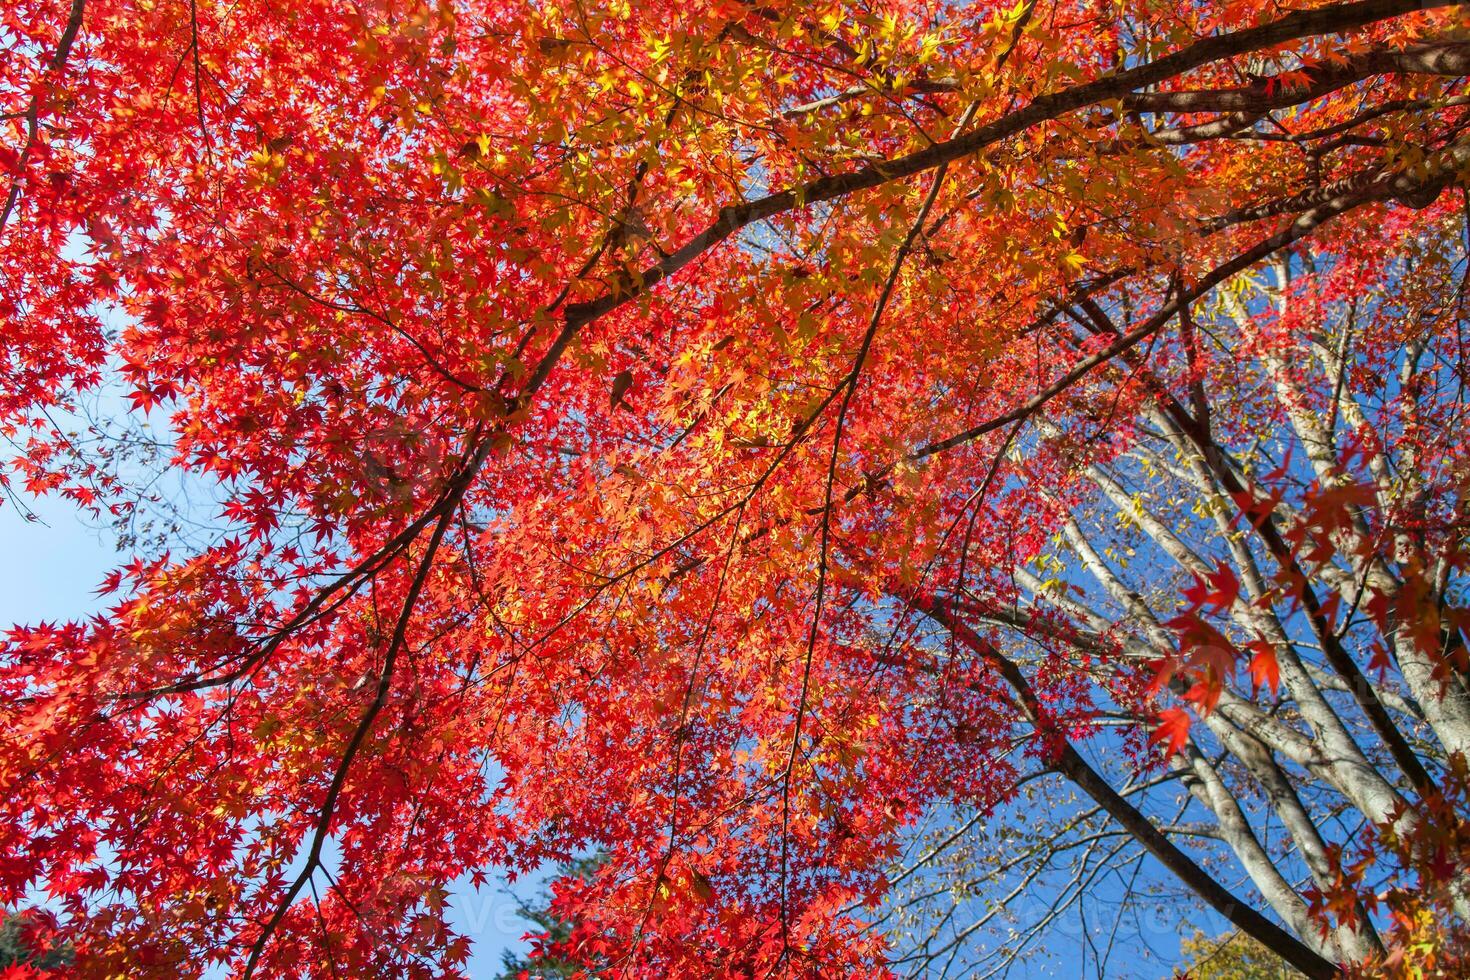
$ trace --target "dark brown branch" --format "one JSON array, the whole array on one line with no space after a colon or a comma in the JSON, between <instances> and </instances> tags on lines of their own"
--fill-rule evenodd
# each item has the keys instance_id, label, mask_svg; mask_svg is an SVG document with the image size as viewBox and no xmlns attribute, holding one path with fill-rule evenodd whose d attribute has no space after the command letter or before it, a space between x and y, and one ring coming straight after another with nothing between
<instances>
[{"instance_id":1,"label":"dark brown branch","mask_svg":"<svg viewBox=\"0 0 1470 980\"><path fill-rule=\"evenodd\" d=\"M1303 71L1307 81L1294 85L1282 85L1278 79L1263 79L1248 87L1233 89L1133 93L1122 100L1125 109L1136 112L1235 112L1261 114L1271 110L1310 101L1373 76L1385 74L1417 74L1455 76L1470 74L1470 42L1447 42L1408 49L1368 51L1337 63L1314 66Z\"/></svg>"},{"instance_id":2,"label":"dark brown branch","mask_svg":"<svg viewBox=\"0 0 1470 980\"><path fill-rule=\"evenodd\" d=\"M786 873L789 857L788 819L791 778L798 755L804 717L807 711L812 664L819 630L829 568L833 490L836 479L841 443L850 406L858 388L864 366L905 262L922 232L945 179L948 165L943 163L937 170L917 215L895 253L888 276L878 297L849 374L841 384L844 391L838 410L826 476L821 524L817 583L810 629L805 651L800 692L794 721L790 751L782 780L782 837L781 860L782 901L781 905L783 948L787 942ZM973 115L977 104L972 103L959 121L957 129L963 130Z\"/></svg>"},{"instance_id":3,"label":"dark brown branch","mask_svg":"<svg viewBox=\"0 0 1470 980\"><path fill-rule=\"evenodd\" d=\"M243 980L250 980L265 948L295 899L314 875L321 863L321 855L336 812L336 806L354 761L388 699L398 656L403 648L418 598L426 582L437 552L467 486L467 482L456 489L438 521L422 556L402 605L378 680L373 699L353 733L339 761L318 816L306 862L280 901L252 947L242 974Z\"/></svg>"},{"instance_id":4,"label":"dark brown branch","mask_svg":"<svg viewBox=\"0 0 1470 980\"><path fill-rule=\"evenodd\" d=\"M747 202L722 208L715 221L680 247L613 292L566 307L566 326L571 332L621 306L671 276L742 228L774 216L910 177L970 155L1036 125L1099 102L1120 99L1137 90L1225 58L1309 36L1344 32L1413 11L1447 5L1450 0L1365 0L1292 13L1259 26L1207 38L1144 65L1038 97L1027 106L948 141L938 143L900 158L873 164L845 174L824 177Z\"/></svg>"},{"instance_id":5,"label":"dark brown branch","mask_svg":"<svg viewBox=\"0 0 1470 980\"><path fill-rule=\"evenodd\" d=\"M25 170L39 135L40 116L43 107L41 94L37 93L32 98L24 114L26 125L26 142L19 155L4 207L0 214L0 232L3 232L18 202ZM85 0L73 0L68 20L58 44L57 50L47 67L47 73L60 75L64 69L72 47L82 25L85 8Z\"/></svg>"}]
</instances>

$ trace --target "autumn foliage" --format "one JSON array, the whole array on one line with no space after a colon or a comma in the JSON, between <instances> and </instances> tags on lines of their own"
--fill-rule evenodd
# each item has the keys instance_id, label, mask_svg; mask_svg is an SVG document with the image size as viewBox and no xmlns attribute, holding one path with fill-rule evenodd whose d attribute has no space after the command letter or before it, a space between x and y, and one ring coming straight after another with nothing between
<instances>
[{"instance_id":1,"label":"autumn foliage","mask_svg":"<svg viewBox=\"0 0 1470 980\"><path fill-rule=\"evenodd\" d=\"M1458 970L1470 858L1470 709L1466 295L1470 25L1462 8L1430 2L743 2L11 0L0 9L0 429L9 444L4 507L50 493L115 526L126 550L94 616L10 628L0 658L0 906L51 895L44 943L68 943L77 975L432 976L457 973L470 951L444 918L454 882L606 849L608 861L557 899L579 926L560 950L632 976L883 975L895 940L872 924L906 828L933 806L1001 807L1027 772L1048 771L1084 792L1165 871L1302 972ZM1182 779L1249 880L1232 894L1110 778L1100 759ZM1250 791L1289 828L1279 857L1252 850Z\"/></svg>"}]
</instances>

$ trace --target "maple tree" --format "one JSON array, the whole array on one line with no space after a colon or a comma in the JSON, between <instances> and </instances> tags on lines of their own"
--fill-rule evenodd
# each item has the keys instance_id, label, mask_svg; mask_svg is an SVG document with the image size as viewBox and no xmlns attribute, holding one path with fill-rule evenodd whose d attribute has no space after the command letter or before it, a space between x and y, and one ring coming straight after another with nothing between
<instances>
[{"instance_id":1,"label":"maple tree","mask_svg":"<svg viewBox=\"0 0 1470 980\"><path fill-rule=\"evenodd\" d=\"M1282 7L1243 2L505 4L19 0L0 10L4 193L0 222L0 428L16 449L3 483L12 507L45 492L119 525L132 554L102 585L103 613L11 628L0 661L0 902L47 889L75 970L92 975L227 968L237 975L452 975L470 952L444 919L451 882L605 848L607 864L557 895L583 954L628 975L827 975L884 971L888 941L870 922L906 828L932 806L1001 807L1031 766L1066 779L1206 904L1305 974L1328 977L1343 963L1445 965L1456 947L1425 940L1464 916L1466 827L1464 324L1467 22L1454 4L1375 0ZM1109 780L1083 750L1184 778L1263 898L1230 892ZM1234 800L1247 779L1263 787L1313 885L1285 881ZM1139 591L1085 525L1104 497L1128 516L1118 533L1171 569ZM1324 836L1316 809L1361 815L1362 833ZM1245 768L1219 777L1213 751Z\"/></svg>"}]
</instances>

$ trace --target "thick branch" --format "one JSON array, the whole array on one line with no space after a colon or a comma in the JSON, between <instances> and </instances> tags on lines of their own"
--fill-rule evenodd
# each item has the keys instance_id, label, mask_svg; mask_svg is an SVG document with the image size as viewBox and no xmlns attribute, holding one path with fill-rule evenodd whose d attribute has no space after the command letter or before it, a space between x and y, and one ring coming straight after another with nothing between
<instances>
[{"instance_id":1,"label":"thick branch","mask_svg":"<svg viewBox=\"0 0 1470 980\"><path fill-rule=\"evenodd\" d=\"M1144 848L1220 914L1308 976L1325 980L1339 975L1336 967L1269 919L1234 896L1181 850L1122 796L1065 739L1055 735L1058 746L1052 764L1123 826ZM910 607L923 612L950 630L953 636L998 672L1017 693L1032 722L1040 722L1046 714L1025 676L1017 666L950 612L944 603L910 594L900 596Z\"/></svg>"}]
</instances>

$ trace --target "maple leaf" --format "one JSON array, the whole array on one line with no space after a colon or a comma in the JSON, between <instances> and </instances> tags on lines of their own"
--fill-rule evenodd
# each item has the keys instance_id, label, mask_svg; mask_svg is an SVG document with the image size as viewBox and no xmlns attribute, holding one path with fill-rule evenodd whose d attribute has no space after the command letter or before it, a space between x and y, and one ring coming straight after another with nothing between
<instances>
[{"instance_id":1,"label":"maple leaf","mask_svg":"<svg viewBox=\"0 0 1470 980\"><path fill-rule=\"evenodd\" d=\"M1279 667L1274 650L1267 644L1258 641L1250 645L1256 651L1251 657L1248 667L1252 681L1253 689L1269 687L1273 694L1278 693L1280 685Z\"/></svg>"},{"instance_id":2,"label":"maple leaf","mask_svg":"<svg viewBox=\"0 0 1470 980\"><path fill-rule=\"evenodd\" d=\"M1190 724L1190 718L1185 709L1174 707L1162 710L1157 716L1156 723L1149 739L1149 745L1163 744L1167 755L1172 756L1180 753L1188 739Z\"/></svg>"}]
</instances>

